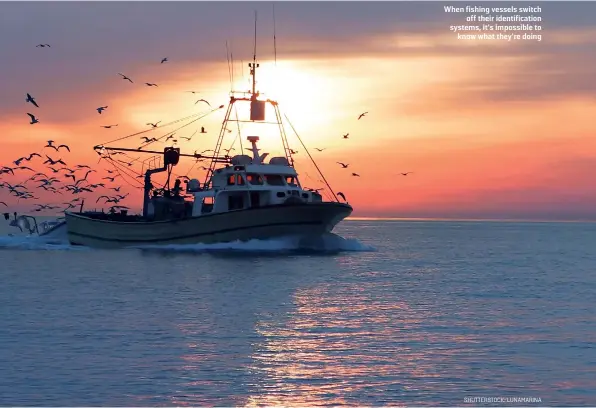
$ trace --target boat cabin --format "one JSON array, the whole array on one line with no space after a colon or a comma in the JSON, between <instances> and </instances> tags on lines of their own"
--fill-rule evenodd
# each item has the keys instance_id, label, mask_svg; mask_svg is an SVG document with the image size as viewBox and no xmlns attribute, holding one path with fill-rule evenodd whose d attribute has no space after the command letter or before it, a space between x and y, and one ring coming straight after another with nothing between
<instances>
[{"instance_id":1,"label":"boat cabin","mask_svg":"<svg viewBox=\"0 0 596 408\"><path fill-rule=\"evenodd\" d=\"M322 202L322 196L314 191L305 190L301 187L298 175L286 157L272 157L267 163L263 162L268 154L259 155L256 146L257 137L248 137L253 144L253 157L246 155L238 155L233 157L230 165L214 170L208 189L201 189L198 180L194 179L187 184L187 193L194 194L193 216L216 212L223 212L258 207L285 204L297 204L311 202Z\"/></svg>"}]
</instances>

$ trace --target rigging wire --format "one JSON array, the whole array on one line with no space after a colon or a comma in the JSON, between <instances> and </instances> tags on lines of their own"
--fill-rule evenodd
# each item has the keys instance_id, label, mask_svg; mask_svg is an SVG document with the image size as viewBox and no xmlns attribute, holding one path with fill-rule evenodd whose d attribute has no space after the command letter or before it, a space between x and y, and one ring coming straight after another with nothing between
<instances>
[{"instance_id":1,"label":"rigging wire","mask_svg":"<svg viewBox=\"0 0 596 408\"><path fill-rule=\"evenodd\" d=\"M327 181L325 177L319 168L314 159L311 155L306 146L303 142L293 125L285 113L284 114L284 115L290 126L304 149L314 165L318 172L321 176L324 182L329 190L332 194L336 201L339 202L339 201L335 193Z\"/></svg>"},{"instance_id":2,"label":"rigging wire","mask_svg":"<svg viewBox=\"0 0 596 408\"><path fill-rule=\"evenodd\" d=\"M202 113L196 113L174 121L170 122L158 127L144 130L130 135L125 136L106 142L97 145L96 147L104 146L108 144L123 140L149 132L154 131L152 130L165 127L197 116L201 116L197 119L201 119L219 109L220 108L215 108L205 114L201 112Z\"/></svg>"},{"instance_id":3,"label":"rigging wire","mask_svg":"<svg viewBox=\"0 0 596 408\"><path fill-rule=\"evenodd\" d=\"M275 3L272 4L273 10L273 35L274 55L274 60L275 66L277 66L276 47L276 29L275 10Z\"/></svg>"},{"instance_id":4,"label":"rigging wire","mask_svg":"<svg viewBox=\"0 0 596 408\"><path fill-rule=\"evenodd\" d=\"M233 51L233 47L231 43L230 45L230 52L231 70L231 84L232 90L234 87L234 66Z\"/></svg>"},{"instance_id":5,"label":"rigging wire","mask_svg":"<svg viewBox=\"0 0 596 408\"><path fill-rule=\"evenodd\" d=\"M137 178L137 177L132 175L128 173L128 169L122 164L118 163L113 159L111 158L107 158L108 163L112 165L116 171L118 175L122 178L122 180L132 187L138 189L142 188L143 184ZM130 183L124 176L125 175L129 177L136 183L140 185L141 186L136 186Z\"/></svg>"},{"instance_id":6,"label":"rigging wire","mask_svg":"<svg viewBox=\"0 0 596 408\"><path fill-rule=\"evenodd\" d=\"M239 140L240 151L243 156L244 153L244 148L242 143L241 134L240 124L239 120L239 116L237 106L235 103L234 107L236 119L237 129L238 132L237 137Z\"/></svg>"},{"instance_id":7,"label":"rigging wire","mask_svg":"<svg viewBox=\"0 0 596 408\"><path fill-rule=\"evenodd\" d=\"M228 67L228 71L230 83L230 92L233 92L233 86L232 73L230 63L230 55L228 46L228 42L226 39L226 55Z\"/></svg>"}]
</instances>

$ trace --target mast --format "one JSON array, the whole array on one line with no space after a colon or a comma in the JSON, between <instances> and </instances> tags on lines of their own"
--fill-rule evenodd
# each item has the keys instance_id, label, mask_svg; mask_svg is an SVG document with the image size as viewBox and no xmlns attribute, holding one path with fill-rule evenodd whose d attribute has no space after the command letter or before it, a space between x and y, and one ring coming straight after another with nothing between
<instances>
[{"instance_id":1,"label":"mast","mask_svg":"<svg viewBox=\"0 0 596 408\"><path fill-rule=\"evenodd\" d=\"M288 143L287 136L283 123L283 119L277 101L269 99L259 99L261 93L257 89L256 73L261 64L257 62L257 13L255 10L254 40L253 53L253 61L247 64L250 69L249 74L251 77L251 89L247 92L231 91L229 104L219 133L214 152L214 156L219 156L226 133L227 125L230 122L243 122L276 125L281 138L285 156L290 166L293 167L294 163L291 150ZM232 119L231 117L236 102L250 102L250 120ZM215 169L217 162L212 159L204 181L204 188L209 188L211 185L211 178ZM266 122L266 105L269 104L274 108L275 116L275 120L270 122ZM240 140L242 144L242 136L239 134Z\"/></svg>"}]
</instances>

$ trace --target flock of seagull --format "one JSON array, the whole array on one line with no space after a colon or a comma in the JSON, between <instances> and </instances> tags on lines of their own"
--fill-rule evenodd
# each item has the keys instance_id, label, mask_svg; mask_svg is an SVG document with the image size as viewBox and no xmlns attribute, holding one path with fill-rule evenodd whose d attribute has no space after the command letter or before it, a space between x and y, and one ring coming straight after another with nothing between
<instances>
[{"instance_id":1,"label":"flock of seagull","mask_svg":"<svg viewBox=\"0 0 596 408\"><path fill-rule=\"evenodd\" d=\"M33 152L18 158L9 165L0 166L0 190L6 190L9 195L17 198L17 202L24 200L39 200L38 192L42 190L50 194L61 196L70 195L75 197L69 200L61 198L62 204L33 204L32 212L38 212L56 210L64 211L82 204L85 199L81 194L99 192L103 193L95 200L96 204L103 200L102 205L111 204L109 210L129 209L118 204L130 194L119 194L122 186L115 183L117 178L122 177L119 170L104 170L108 173L98 182L89 181L90 174L99 172L88 165L80 164L70 167L62 158L61 153L72 151L67 144L57 144L52 140L48 140L46 145L38 152ZM25 102L30 104L40 110L40 105L34 96L30 93L26 93ZM30 119L29 124L34 125L40 123L39 119L33 112L26 112ZM100 106L95 110L101 115L109 106ZM134 159L127 161L123 160L119 161L130 166L138 159ZM37 44L37 48L51 48L51 44ZM46 167L40 171L32 167L40 164ZM0 207L10 207L5 201L0 200ZM101 126L107 129L118 126L118 124ZM129 77L120 74L123 79L133 82ZM160 61L161 65L169 60L164 58ZM146 83L147 86L158 86L153 83ZM22 180L14 182L12 178ZM23 181L22 174L27 174ZM112 155L125 153L117 152Z\"/></svg>"},{"instance_id":2,"label":"flock of seagull","mask_svg":"<svg viewBox=\"0 0 596 408\"><path fill-rule=\"evenodd\" d=\"M59 205L35 204L34 212L40 212L46 210L56 210L65 211L83 202L84 198L78 195L84 193L92 193L99 189L104 193L97 198L96 203L104 199L104 204L114 204L109 207L110 211L129 208L118 204L129 195L112 194L108 195L110 190L118 194L122 186L113 184L116 178L123 176L116 165L114 170L106 170L108 174L103 177L100 182L91 182L88 178L91 173L99 173L87 165L77 164L71 169L62 158L54 159L49 154L57 155L63 151L70 152L70 147L65 144L54 145L55 141L49 140L40 152L34 152L13 161L13 165L0 167L0 189L8 190L9 194L15 196L19 200L38 200L35 190L42 189L49 193L61 195L68 193L78 196ZM130 166L140 159L131 157L122 152L111 152L107 154L100 154L100 158L114 160L112 156L119 154L124 155L132 160L117 160L121 163ZM6 175L17 176L24 172L32 172L31 176L20 182L10 183L1 178ZM47 165L45 171L38 171L26 165L22 165L23 162L32 163L37 156L42 165ZM151 138L141 135L142 146L136 150L140 150L152 143L162 141L163 137L157 138ZM40 110L40 106L35 97L27 92L25 102ZM39 119L34 113L26 112L30 119L29 125L34 125L40 123ZM132 78L122 73L118 73L121 79L130 83L135 84ZM98 114L102 115L110 106L106 105L95 108ZM170 140L174 143L178 142L172 133L166 135L165 143ZM161 121L145 123L153 129L158 128ZM211 108L211 104L206 99L200 98L194 104L204 103ZM118 126L118 124L100 125L105 129L110 129ZM158 87L157 83L145 82L146 87ZM51 44L37 44L36 48L48 48ZM344 169L348 169L349 163L337 162ZM357 120L364 118L369 112L363 112L358 116ZM170 60L166 57L160 60L160 64L164 64ZM0 200L0 206L9 207L6 202ZM345 133L342 139L349 139L350 133ZM180 138L190 141L196 132L192 136ZM200 133L207 133L204 127L200 127ZM358 173L352 171L351 176L360 177ZM347 201L344 194L340 192L337 194ZM314 148L321 153L326 148ZM412 172L399 173L405 177ZM298 154L295 150L290 150L290 154ZM194 94L200 93L196 91L185 91ZM233 149L225 149L227 155ZM86 169L84 176L78 176ZM200 153L205 153L213 150L206 150ZM33 182L38 185L32 186ZM220 109L225 106L221 104Z\"/></svg>"},{"instance_id":3,"label":"flock of seagull","mask_svg":"<svg viewBox=\"0 0 596 408\"><path fill-rule=\"evenodd\" d=\"M91 193L101 188L106 192L112 191L117 194L122 186L112 185L119 175L112 170L107 170L108 176L103 177L101 182L94 183L88 180L91 173L98 173L88 165L78 164L69 168L61 156L55 156L62 151L70 152L70 147L65 144L55 145L53 140L49 140L40 152L34 152L18 158L12 162L11 166L0 166L0 176L5 175L17 176L26 172L31 175L23 181L15 183L11 183L7 181L0 181L0 188L6 189L10 195L14 196L21 200L37 200L41 198L35 195L40 189L55 195L75 195L72 199L64 202L60 205L35 204L34 212L59 209L65 211L80 204L83 198L76 195L86 192ZM97 198L96 203L103 199L104 203L115 203L110 208L115 210L128 208L117 204L129 195L112 194L110 195L104 194ZM31 167L35 161L45 166L44 171L37 171ZM9 206L6 202L0 200L0 205Z\"/></svg>"}]
</instances>

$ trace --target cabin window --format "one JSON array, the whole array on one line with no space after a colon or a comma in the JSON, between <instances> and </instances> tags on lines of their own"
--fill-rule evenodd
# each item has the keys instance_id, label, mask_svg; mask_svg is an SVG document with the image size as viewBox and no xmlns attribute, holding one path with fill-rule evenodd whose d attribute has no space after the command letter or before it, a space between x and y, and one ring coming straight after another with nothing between
<instances>
[{"instance_id":1,"label":"cabin window","mask_svg":"<svg viewBox=\"0 0 596 408\"><path fill-rule=\"evenodd\" d=\"M281 198L285 197L286 194L283 192L277 192L277 197Z\"/></svg>"},{"instance_id":2,"label":"cabin window","mask_svg":"<svg viewBox=\"0 0 596 408\"><path fill-rule=\"evenodd\" d=\"M251 192L250 195L250 199L251 207L256 208L254 207L258 207L261 205L260 200L260 196L259 192Z\"/></svg>"},{"instance_id":3,"label":"cabin window","mask_svg":"<svg viewBox=\"0 0 596 408\"><path fill-rule=\"evenodd\" d=\"M235 179L235 175L231 175L228 177L227 184L229 185L233 185L237 184L234 182L236 181Z\"/></svg>"},{"instance_id":4,"label":"cabin window","mask_svg":"<svg viewBox=\"0 0 596 408\"><path fill-rule=\"evenodd\" d=\"M236 183L237 181L237 185L245 185L244 177L242 175L238 174L236 176L237 178Z\"/></svg>"},{"instance_id":5,"label":"cabin window","mask_svg":"<svg viewBox=\"0 0 596 408\"><path fill-rule=\"evenodd\" d=\"M234 210L243 209L244 207L244 200L242 195L230 195L228 198L228 210Z\"/></svg>"},{"instance_id":6,"label":"cabin window","mask_svg":"<svg viewBox=\"0 0 596 408\"><path fill-rule=\"evenodd\" d=\"M262 185L263 183L263 179L261 175L253 173L248 173L246 176L248 183L252 184L253 185Z\"/></svg>"},{"instance_id":7,"label":"cabin window","mask_svg":"<svg viewBox=\"0 0 596 408\"><path fill-rule=\"evenodd\" d=\"M214 198L212 197L204 197L202 201L201 213L207 213L212 212L214 204Z\"/></svg>"},{"instance_id":8,"label":"cabin window","mask_svg":"<svg viewBox=\"0 0 596 408\"><path fill-rule=\"evenodd\" d=\"M290 186L295 187L297 186L296 182L296 178L293 176L286 176L286 183Z\"/></svg>"},{"instance_id":9,"label":"cabin window","mask_svg":"<svg viewBox=\"0 0 596 408\"><path fill-rule=\"evenodd\" d=\"M269 185L282 186L284 185L284 182L281 175L265 175L265 178L267 182Z\"/></svg>"}]
</instances>

